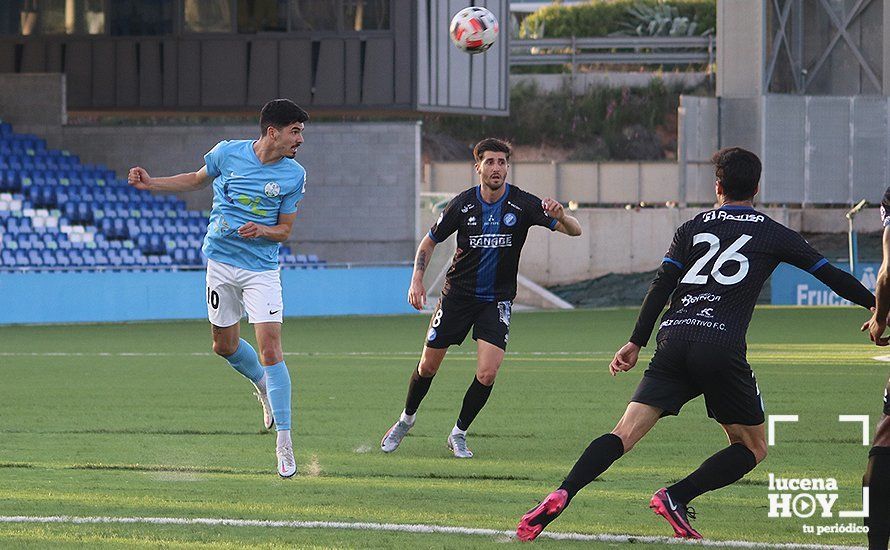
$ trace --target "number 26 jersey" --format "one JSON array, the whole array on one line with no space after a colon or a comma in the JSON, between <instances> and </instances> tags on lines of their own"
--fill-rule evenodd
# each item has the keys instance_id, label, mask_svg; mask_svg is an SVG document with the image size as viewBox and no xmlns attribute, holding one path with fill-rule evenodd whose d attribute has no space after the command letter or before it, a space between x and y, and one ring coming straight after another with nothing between
<instances>
[{"instance_id":1,"label":"number 26 jersey","mask_svg":"<svg viewBox=\"0 0 890 550\"><path fill-rule=\"evenodd\" d=\"M664 260L682 269L679 283L672 296L669 309L662 318L657 337L658 342L673 339L710 343L743 350L747 347L745 337L757 299L765 282L779 263L785 262L812 273L829 262L799 234L750 207L728 205L702 213L679 227Z\"/></svg>"}]
</instances>

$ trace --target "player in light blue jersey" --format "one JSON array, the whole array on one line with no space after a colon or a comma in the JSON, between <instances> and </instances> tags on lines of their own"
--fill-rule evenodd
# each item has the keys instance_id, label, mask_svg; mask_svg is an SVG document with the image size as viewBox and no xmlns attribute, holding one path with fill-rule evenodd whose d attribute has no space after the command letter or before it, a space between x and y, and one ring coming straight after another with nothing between
<instances>
[{"instance_id":1,"label":"player in light blue jersey","mask_svg":"<svg viewBox=\"0 0 890 550\"><path fill-rule=\"evenodd\" d=\"M204 156L205 165L196 172L153 178L141 166L129 170L129 184L141 190L169 192L197 190L213 184L213 204L202 250L208 258L206 299L213 337L213 350L253 383L264 413L264 425L268 430L275 424L277 431L277 472L282 477L292 477L296 472L290 429L291 411L291 382L283 357L281 338L283 304L278 263L279 246L291 233L298 205L305 192L305 169L293 159L303 140L303 129L310 116L289 99L277 99L265 104L260 115L261 137L257 140L221 141ZM260 353L241 337L239 322L245 311L255 330Z\"/></svg>"}]
</instances>

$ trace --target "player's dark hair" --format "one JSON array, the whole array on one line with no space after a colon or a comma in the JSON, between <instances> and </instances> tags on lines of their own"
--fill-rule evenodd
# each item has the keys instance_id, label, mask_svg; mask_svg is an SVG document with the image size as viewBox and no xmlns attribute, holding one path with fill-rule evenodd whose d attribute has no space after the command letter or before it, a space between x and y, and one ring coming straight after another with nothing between
<instances>
[{"instance_id":1,"label":"player's dark hair","mask_svg":"<svg viewBox=\"0 0 890 550\"><path fill-rule=\"evenodd\" d=\"M711 160L715 167L716 178L722 185L726 197L731 200L747 200L753 198L756 193L761 174L762 166L760 159L753 153L739 147L730 147L721 149L714 154Z\"/></svg>"},{"instance_id":2,"label":"player's dark hair","mask_svg":"<svg viewBox=\"0 0 890 550\"><path fill-rule=\"evenodd\" d=\"M485 152L489 151L496 152L501 152L505 153L507 162L509 162L512 152L512 148L509 142L495 138L485 138L475 145L473 152L476 162L481 162Z\"/></svg>"},{"instance_id":3,"label":"player's dark hair","mask_svg":"<svg viewBox=\"0 0 890 550\"><path fill-rule=\"evenodd\" d=\"M292 101L288 99L275 99L266 103L262 109L260 117L261 135L266 136L269 127L274 127L279 130L296 123L303 123L309 120L309 114L304 110Z\"/></svg>"}]
</instances>

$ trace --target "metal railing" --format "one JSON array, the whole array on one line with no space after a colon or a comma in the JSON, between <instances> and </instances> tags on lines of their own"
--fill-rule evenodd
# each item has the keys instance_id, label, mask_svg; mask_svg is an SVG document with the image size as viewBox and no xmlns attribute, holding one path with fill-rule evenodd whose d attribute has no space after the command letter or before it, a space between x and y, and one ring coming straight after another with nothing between
<instances>
[{"instance_id":1,"label":"metal railing","mask_svg":"<svg viewBox=\"0 0 890 550\"><path fill-rule=\"evenodd\" d=\"M600 64L609 65L706 65L708 72L714 63L716 52L716 41L714 36L702 36L698 37L637 37L557 38L514 40L510 42L510 67L526 66L570 65L573 73L577 71L579 66Z\"/></svg>"}]
</instances>

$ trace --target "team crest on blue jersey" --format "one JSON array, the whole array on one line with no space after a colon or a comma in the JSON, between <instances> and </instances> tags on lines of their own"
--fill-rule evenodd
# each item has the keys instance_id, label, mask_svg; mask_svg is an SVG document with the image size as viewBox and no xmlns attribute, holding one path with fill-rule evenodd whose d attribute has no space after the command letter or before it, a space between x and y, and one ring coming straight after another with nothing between
<instances>
[{"instance_id":1,"label":"team crest on blue jersey","mask_svg":"<svg viewBox=\"0 0 890 550\"><path fill-rule=\"evenodd\" d=\"M510 227L514 226L517 220L517 219L516 215L511 212L510 212L506 214L505 215L503 219L504 223L506 226Z\"/></svg>"},{"instance_id":2,"label":"team crest on blue jersey","mask_svg":"<svg viewBox=\"0 0 890 550\"><path fill-rule=\"evenodd\" d=\"M280 185L273 181L267 183L264 188L264 192L267 197L273 198L279 196L280 192Z\"/></svg>"}]
</instances>

